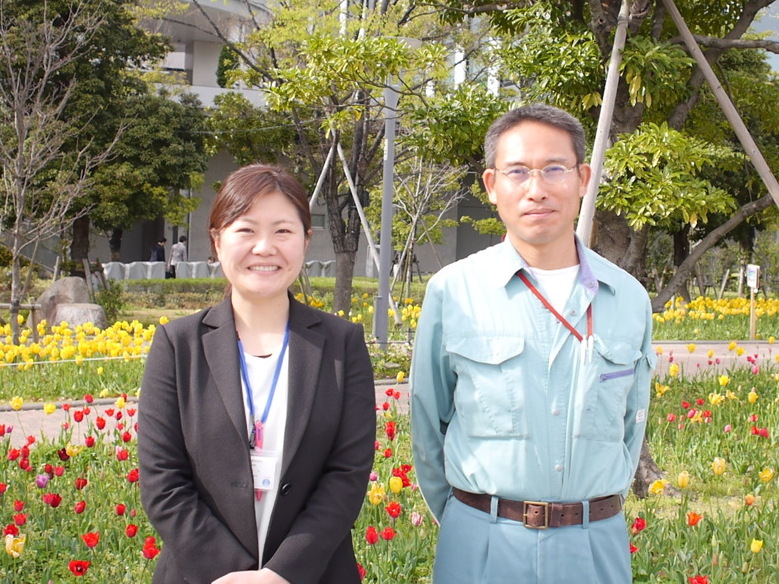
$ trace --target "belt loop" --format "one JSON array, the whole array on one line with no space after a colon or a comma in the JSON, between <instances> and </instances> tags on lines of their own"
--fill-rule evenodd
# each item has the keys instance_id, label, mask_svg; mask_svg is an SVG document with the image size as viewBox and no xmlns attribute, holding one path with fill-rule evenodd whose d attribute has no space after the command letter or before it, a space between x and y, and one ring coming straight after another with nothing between
<instances>
[{"instance_id":1,"label":"belt loop","mask_svg":"<svg viewBox=\"0 0 779 584\"><path fill-rule=\"evenodd\" d=\"M590 501L585 499L582 503L582 529L588 529L590 521Z\"/></svg>"},{"instance_id":2,"label":"belt loop","mask_svg":"<svg viewBox=\"0 0 779 584\"><path fill-rule=\"evenodd\" d=\"M490 521L493 523L497 523L498 516L499 496L491 496L490 501Z\"/></svg>"}]
</instances>

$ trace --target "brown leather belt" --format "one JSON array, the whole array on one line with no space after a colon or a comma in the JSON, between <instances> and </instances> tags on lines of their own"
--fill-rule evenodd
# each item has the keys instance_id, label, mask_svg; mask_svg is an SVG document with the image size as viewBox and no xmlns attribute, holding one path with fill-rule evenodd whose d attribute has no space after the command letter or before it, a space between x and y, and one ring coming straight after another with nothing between
<instances>
[{"instance_id":1,"label":"brown leather belt","mask_svg":"<svg viewBox=\"0 0 779 584\"><path fill-rule=\"evenodd\" d=\"M537 529L577 525L581 525L583 518L583 503L570 503L519 501L498 498L497 516L521 522L528 528ZM622 497L618 495L612 495L595 499L589 500L589 521L592 522L606 519L615 516L622 509ZM454 497L465 504L485 513L490 513L492 496L485 494L476 494L453 488Z\"/></svg>"}]
</instances>

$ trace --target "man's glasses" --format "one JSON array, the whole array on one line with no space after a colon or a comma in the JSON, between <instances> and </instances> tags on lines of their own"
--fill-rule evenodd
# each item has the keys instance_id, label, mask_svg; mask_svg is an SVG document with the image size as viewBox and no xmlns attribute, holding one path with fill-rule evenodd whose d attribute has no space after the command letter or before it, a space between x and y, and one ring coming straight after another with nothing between
<instances>
[{"instance_id":1,"label":"man's glasses","mask_svg":"<svg viewBox=\"0 0 779 584\"><path fill-rule=\"evenodd\" d=\"M533 174L538 174L545 184L560 184L565 181L566 175L578 167L578 164L571 167L566 167L562 165L551 165L541 169L531 169L524 166L520 166L504 169L493 168L498 172L504 175L517 185L526 185Z\"/></svg>"}]
</instances>

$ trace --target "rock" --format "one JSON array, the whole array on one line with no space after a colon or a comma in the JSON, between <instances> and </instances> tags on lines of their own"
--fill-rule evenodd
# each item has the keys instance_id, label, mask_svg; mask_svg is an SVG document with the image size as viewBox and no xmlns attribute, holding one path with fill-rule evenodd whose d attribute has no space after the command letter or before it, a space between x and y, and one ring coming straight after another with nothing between
<instances>
[{"instance_id":1,"label":"rock","mask_svg":"<svg viewBox=\"0 0 779 584\"><path fill-rule=\"evenodd\" d=\"M86 280L72 276L68 278L61 278L48 287L44 293L39 296L35 303L41 305L41 309L38 315L38 322L44 319L51 325L59 323L55 315L58 304L88 304L90 301Z\"/></svg>"},{"instance_id":2,"label":"rock","mask_svg":"<svg viewBox=\"0 0 779 584\"><path fill-rule=\"evenodd\" d=\"M63 321L67 322L72 327L85 324L90 322L100 329L106 329L109 325L104 311L102 307L96 304L84 303L60 303L55 306L55 310L51 320L49 320L49 326L56 325Z\"/></svg>"},{"instance_id":3,"label":"rock","mask_svg":"<svg viewBox=\"0 0 779 584\"><path fill-rule=\"evenodd\" d=\"M66 277L56 281L37 299L36 303L41 305L41 310L38 316L38 320L46 319L49 325L56 324L62 319L57 320L55 317L57 306L64 303L73 304L86 304L90 303L89 293L86 282L83 278L75 277Z\"/></svg>"}]
</instances>

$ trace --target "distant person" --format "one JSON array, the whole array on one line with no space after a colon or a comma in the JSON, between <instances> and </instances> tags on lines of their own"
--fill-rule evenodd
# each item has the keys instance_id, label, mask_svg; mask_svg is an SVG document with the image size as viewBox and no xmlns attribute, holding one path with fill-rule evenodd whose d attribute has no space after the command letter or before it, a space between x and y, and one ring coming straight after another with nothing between
<instances>
[{"instance_id":1,"label":"distant person","mask_svg":"<svg viewBox=\"0 0 779 584\"><path fill-rule=\"evenodd\" d=\"M486 135L484 186L508 233L504 241L443 268L428 283L415 340L411 372L413 449L420 491L440 524L433 577L434 584L547 584L568 582L582 584L629 584L632 580L628 535L622 505L636 471L647 421L651 376L656 358L651 344L652 312L647 292L634 277L585 247L575 236L574 223L592 174L585 160L585 134L579 121L564 111L542 104L533 104L507 112L493 123Z\"/></svg>"},{"instance_id":2,"label":"distant person","mask_svg":"<svg viewBox=\"0 0 779 584\"><path fill-rule=\"evenodd\" d=\"M187 237L182 234L179 238L177 243L173 244L171 251L168 267L169 278L176 278L176 265L180 262L187 262L187 250L186 245Z\"/></svg>"},{"instance_id":3,"label":"distant person","mask_svg":"<svg viewBox=\"0 0 779 584\"><path fill-rule=\"evenodd\" d=\"M165 245L166 241L167 241L165 237L161 237L153 247L152 247L150 259L149 261L156 261L165 262Z\"/></svg>"},{"instance_id":4,"label":"distant person","mask_svg":"<svg viewBox=\"0 0 779 584\"><path fill-rule=\"evenodd\" d=\"M209 227L210 240L229 284L227 298L218 305L158 327L147 360L140 399L138 441L142 501L150 521L165 542L151 582L161 584L359 584L360 579L350 533L362 505L373 460L376 422L372 367L361 326L297 302L288 291L301 271L311 234L311 220L306 191L292 175L274 167L257 164L237 170L225 179L211 209Z\"/></svg>"}]
</instances>

